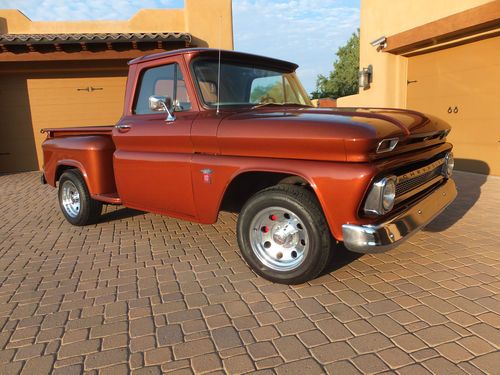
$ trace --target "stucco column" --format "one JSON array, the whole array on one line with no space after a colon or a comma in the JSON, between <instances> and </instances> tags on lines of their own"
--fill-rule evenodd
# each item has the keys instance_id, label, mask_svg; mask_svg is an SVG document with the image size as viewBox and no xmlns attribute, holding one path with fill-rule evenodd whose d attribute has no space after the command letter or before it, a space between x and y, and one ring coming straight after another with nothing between
<instances>
[{"instance_id":1,"label":"stucco column","mask_svg":"<svg viewBox=\"0 0 500 375\"><path fill-rule=\"evenodd\" d=\"M185 8L185 20L186 32L190 33L196 41L195 44L202 46L202 45L215 48L230 49L234 49L233 40L232 5L232 0L212 0L208 1L202 0L185 0L184 4ZM204 35L206 38L199 37Z\"/></svg>"}]
</instances>

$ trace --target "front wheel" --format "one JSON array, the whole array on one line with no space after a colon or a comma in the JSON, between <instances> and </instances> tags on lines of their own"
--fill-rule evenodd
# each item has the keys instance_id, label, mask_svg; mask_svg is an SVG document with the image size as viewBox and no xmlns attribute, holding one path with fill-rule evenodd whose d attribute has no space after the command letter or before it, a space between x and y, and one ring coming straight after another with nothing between
<instances>
[{"instance_id":1,"label":"front wheel","mask_svg":"<svg viewBox=\"0 0 500 375\"><path fill-rule=\"evenodd\" d=\"M303 188L292 185L277 185L257 193L246 202L239 215L237 227L237 235L239 246L246 261L258 274L270 281L287 284L297 284L305 282L317 277L327 264L329 257L331 242L331 235L322 211L314 194Z\"/></svg>"},{"instance_id":2,"label":"front wheel","mask_svg":"<svg viewBox=\"0 0 500 375\"><path fill-rule=\"evenodd\" d=\"M90 194L87 187L84 179L80 172L76 170L70 170L63 173L59 181L59 202L61 210L67 221L76 226L83 226L97 222L102 210L102 203L91 198Z\"/></svg>"}]
</instances>

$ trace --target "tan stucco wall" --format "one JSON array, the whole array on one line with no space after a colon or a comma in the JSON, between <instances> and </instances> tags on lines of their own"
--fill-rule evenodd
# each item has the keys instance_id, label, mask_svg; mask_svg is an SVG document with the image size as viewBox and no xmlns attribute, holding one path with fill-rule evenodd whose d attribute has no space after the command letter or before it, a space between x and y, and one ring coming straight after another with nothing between
<instances>
[{"instance_id":1,"label":"tan stucco wall","mask_svg":"<svg viewBox=\"0 0 500 375\"><path fill-rule=\"evenodd\" d=\"M380 37L393 35L471 8L490 2L491 0L406 0L361 0L360 33L360 67L367 67L370 63L373 67L373 82L368 90L361 90L360 94L337 99L338 106L368 106L391 107L406 107L407 58L382 52L377 52L376 48L371 46L370 42Z\"/></svg>"},{"instance_id":2,"label":"tan stucco wall","mask_svg":"<svg viewBox=\"0 0 500 375\"><path fill-rule=\"evenodd\" d=\"M227 49L233 49L232 10L232 0L184 0L184 9L140 9L130 20L104 21L76 21L72 22L60 21L51 22L37 21L32 21L21 12L17 10L0 10L0 33L21 34L68 33L116 33L139 32L187 32L193 36L193 44L197 46L204 46Z\"/></svg>"}]
</instances>

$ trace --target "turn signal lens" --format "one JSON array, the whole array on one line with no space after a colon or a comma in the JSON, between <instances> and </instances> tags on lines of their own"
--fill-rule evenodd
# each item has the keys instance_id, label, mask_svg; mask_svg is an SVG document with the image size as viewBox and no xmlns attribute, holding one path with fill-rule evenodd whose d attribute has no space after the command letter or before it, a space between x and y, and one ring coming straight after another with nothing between
<instances>
[{"instance_id":1,"label":"turn signal lens","mask_svg":"<svg viewBox=\"0 0 500 375\"><path fill-rule=\"evenodd\" d=\"M382 205L383 209L387 212L393 209L395 199L396 191L396 187L395 180L393 179L387 179L387 180L382 191Z\"/></svg>"}]
</instances>

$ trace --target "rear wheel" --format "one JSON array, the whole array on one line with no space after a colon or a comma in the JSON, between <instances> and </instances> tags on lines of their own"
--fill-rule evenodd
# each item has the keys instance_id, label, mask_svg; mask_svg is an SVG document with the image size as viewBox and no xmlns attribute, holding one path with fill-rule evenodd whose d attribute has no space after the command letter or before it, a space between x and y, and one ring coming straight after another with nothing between
<instances>
[{"instance_id":1,"label":"rear wheel","mask_svg":"<svg viewBox=\"0 0 500 375\"><path fill-rule=\"evenodd\" d=\"M246 202L239 215L237 229L237 236L241 251L246 261L257 273L265 278L274 282L289 284L296 284L305 282L317 277L326 265L329 257L331 242L331 236L325 218L314 194L303 188L292 185L279 185L259 192Z\"/></svg>"},{"instance_id":2,"label":"rear wheel","mask_svg":"<svg viewBox=\"0 0 500 375\"><path fill-rule=\"evenodd\" d=\"M90 194L87 187L84 179L80 172L76 170L70 170L63 173L59 181L59 202L61 210L67 221L74 225L83 226L97 222L102 210L102 203L91 198Z\"/></svg>"}]
</instances>

